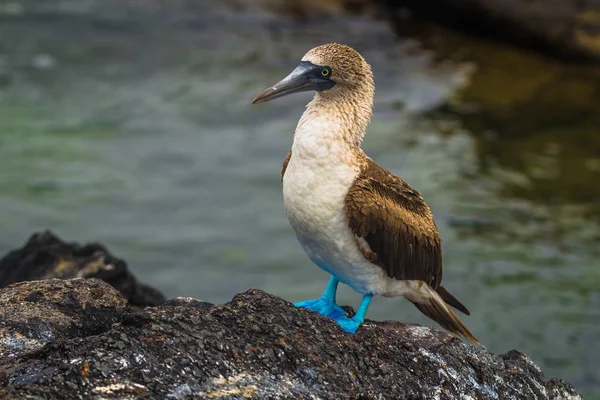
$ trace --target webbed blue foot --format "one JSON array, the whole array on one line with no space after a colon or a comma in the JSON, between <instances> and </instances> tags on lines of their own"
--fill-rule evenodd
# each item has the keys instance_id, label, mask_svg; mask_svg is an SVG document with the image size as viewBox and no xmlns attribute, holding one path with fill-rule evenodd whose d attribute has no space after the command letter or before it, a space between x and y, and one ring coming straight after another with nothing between
<instances>
[{"instance_id":1,"label":"webbed blue foot","mask_svg":"<svg viewBox=\"0 0 600 400\"><path fill-rule=\"evenodd\" d=\"M365 295L362 300L356 313L352 318L348 318L345 312L340 306L336 304L335 300L337 288L339 281L334 277L331 278L325 291L320 299L310 300L293 303L297 307L301 307L306 308L333 319L347 332L354 334L363 321L367 310L372 299L372 295Z\"/></svg>"},{"instance_id":2,"label":"webbed blue foot","mask_svg":"<svg viewBox=\"0 0 600 400\"><path fill-rule=\"evenodd\" d=\"M350 318L345 317L335 318L334 318L337 323L347 332L354 334L363 321L354 317Z\"/></svg>"},{"instance_id":3,"label":"webbed blue foot","mask_svg":"<svg viewBox=\"0 0 600 400\"><path fill-rule=\"evenodd\" d=\"M334 302L329 299L321 298L322 299L308 300L294 303L295 306L309 309L318 313L322 315L327 316L333 319L341 318L345 318L346 314L344 310L338 305Z\"/></svg>"},{"instance_id":4,"label":"webbed blue foot","mask_svg":"<svg viewBox=\"0 0 600 400\"><path fill-rule=\"evenodd\" d=\"M358 328L364 321L365 316L368 308L372 299L372 295L365 295L362 300L356 313L352 318L343 317L339 318L334 318L339 325L347 332L354 334Z\"/></svg>"},{"instance_id":5,"label":"webbed blue foot","mask_svg":"<svg viewBox=\"0 0 600 400\"><path fill-rule=\"evenodd\" d=\"M333 319L344 317L346 316L345 311L339 306L335 302L337 287L339 282L335 277L331 277L326 289L320 299L310 300L294 303L295 306L309 309L322 315L327 316Z\"/></svg>"}]
</instances>

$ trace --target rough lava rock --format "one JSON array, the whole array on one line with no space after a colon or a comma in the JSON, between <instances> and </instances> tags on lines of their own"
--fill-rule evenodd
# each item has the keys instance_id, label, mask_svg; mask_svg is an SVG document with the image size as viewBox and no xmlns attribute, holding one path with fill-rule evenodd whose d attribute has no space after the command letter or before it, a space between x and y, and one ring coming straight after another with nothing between
<instances>
[{"instance_id":1,"label":"rough lava rock","mask_svg":"<svg viewBox=\"0 0 600 400\"><path fill-rule=\"evenodd\" d=\"M39 349L48 343L69 338L83 337L109 330L113 323L123 320L129 307L125 298L117 291L106 283L97 279L84 280L80 278L72 280L62 280L56 279L16 283L0 291L0 360L10 361L22 355Z\"/></svg>"},{"instance_id":2,"label":"rough lava rock","mask_svg":"<svg viewBox=\"0 0 600 400\"><path fill-rule=\"evenodd\" d=\"M104 246L94 243L82 245L75 243L66 243L49 231L42 231L32 235L25 246L9 253L0 260L0 289L16 282L54 278L67 279L80 277L85 278L98 278L108 283L125 295L130 304L134 306L151 306L163 303L166 299L160 292L146 285L139 283L129 271L126 262L112 255Z\"/></svg>"},{"instance_id":3,"label":"rough lava rock","mask_svg":"<svg viewBox=\"0 0 600 400\"><path fill-rule=\"evenodd\" d=\"M333 321L310 311L296 308L289 302L257 290L250 290L236 296L227 304L214 306L188 298L175 299L164 305L135 311L126 307L125 299L108 285L95 279L53 280L14 284L0 291L0 310L5 310L0 325L0 346L12 348L12 353L0 352L0 398L21 399L125 399L250 398L355 399L359 398L450 399L580 399L572 387L561 380L545 380L541 371L523 354L513 351L497 356L480 347L467 344L445 333L431 328L388 321L380 322L367 321L355 335L347 334ZM46 344L42 346L21 347L29 340ZM22 324L18 323L19 304L23 307ZM53 332L47 336L39 332Z\"/></svg>"}]
</instances>

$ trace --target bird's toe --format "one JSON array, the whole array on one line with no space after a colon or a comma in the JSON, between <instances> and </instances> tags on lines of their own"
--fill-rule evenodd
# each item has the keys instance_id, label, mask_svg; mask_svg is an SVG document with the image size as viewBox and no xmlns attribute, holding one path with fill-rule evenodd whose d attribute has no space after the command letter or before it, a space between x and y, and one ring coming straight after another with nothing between
<instances>
[{"instance_id":1,"label":"bird's toe","mask_svg":"<svg viewBox=\"0 0 600 400\"><path fill-rule=\"evenodd\" d=\"M363 322L355 318L348 318L344 316L345 317L335 318L336 321L346 332L354 334L357 330L360 325Z\"/></svg>"},{"instance_id":2,"label":"bird's toe","mask_svg":"<svg viewBox=\"0 0 600 400\"><path fill-rule=\"evenodd\" d=\"M316 299L314 300L308 300L295 303L293 304L297 307L306 308L310 310L314 311L322 315L327 316L334 319L346 316L345 311L338 305L334 302L330 300L326 299Z\"/></svg>"}]
</instances>

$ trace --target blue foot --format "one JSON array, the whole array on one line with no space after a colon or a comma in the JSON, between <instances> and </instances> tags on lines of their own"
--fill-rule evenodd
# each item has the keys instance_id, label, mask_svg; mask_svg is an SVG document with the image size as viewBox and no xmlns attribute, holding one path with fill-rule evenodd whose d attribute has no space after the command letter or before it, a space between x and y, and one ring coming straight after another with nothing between
<instances>
[{"instance_id":1,"label":"blue foot","mask_svg":"<svg viewBox=\"0 0 600 400\"><path fill-rule=\"evenodd\" d=\"M306 308L333 319L342 318L346 317L345 311L338 305L334 302L328 299L321 298L321 299L310 300L294 303L295 306L298 307Z\"/></svg>"},{"instance_id":2,"label":"blue foot","mask_svg":"<svg viewBox=\"0 0 600 400\"><path fill-rule=\"evenodd\" d=\"M363 298L355 315L351 318L344 317L340 318L334 318L339 325L347 332L354 334L358 328L364 320L366 312L369 306L372 299L372 295L365 295Z\"/></svg>"},{"instance_id":3,"label":"blue foot","mask_svg":"<svg viewBox=\"0 0 600 400\"><path fill-rule=\"evenodd\" d=\"M303 301L293 304L297 307L306 308L333 319L347 316L344 311L340 306L338 306L335 301L337 288L339 282L336 278L332 276L321 298L320 299Z\"/></svg>"},{"instance_id":4,"label":"blue foot","mask_svg":"<svg viewBox=\"0 0 600 400\"><path fill-rule=\"evenodd\" d=\"M335 302L337 286L339 282L336 278L332 276L323 295L320 299L310 300L294 303L296 307L306 308L333 319L347 332L354 334L363 321L368 308L372 299L372 295L365 295L362 300L356 313L352 318L348 318L344 310Z\"/></svg>"},{"instance_id":5,"label":"blue foot","mask_svg":"<svg viewBox=\"0 0 600 400\"><path fill-rule=\"evenodd\" d=\"M339 318L334 318L337 323L341 326L343 330L349 333L354 334L363 321L354 317L352 318L343 317Z\"/></svg>"}]
</instances>

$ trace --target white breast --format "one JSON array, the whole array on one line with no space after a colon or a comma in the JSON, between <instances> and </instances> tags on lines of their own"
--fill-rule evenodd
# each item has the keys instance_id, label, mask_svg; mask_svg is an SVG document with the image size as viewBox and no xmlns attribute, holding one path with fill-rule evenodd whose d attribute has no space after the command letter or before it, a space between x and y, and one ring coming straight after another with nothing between
<instances>
[{"instance_id":1,"label":"white breast","mask_svg":"<svg viewBox=\"0 0 600 400\"><path fill-rule=\"evenodd\" d=\"M314 263L361 293L384 294L387 290L389 279L381 268L368 262L359 250L353 233L349 227L345 211L345 197L359 172L358 166L352 163L353 154L348 145L335 137L328 137L324 134L332 127L317 119L304 124L296 133L292 150L292 155L283 178L283 194L286 214L303 248Z\"/></svg>"}]
</instances>

